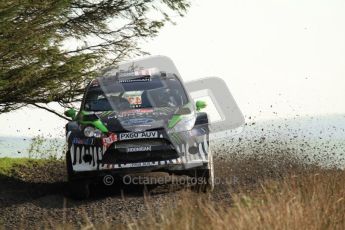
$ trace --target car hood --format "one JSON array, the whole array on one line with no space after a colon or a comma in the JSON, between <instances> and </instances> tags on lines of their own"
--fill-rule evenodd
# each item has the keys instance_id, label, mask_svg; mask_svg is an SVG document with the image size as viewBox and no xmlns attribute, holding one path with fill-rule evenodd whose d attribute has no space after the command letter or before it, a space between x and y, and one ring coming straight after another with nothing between
<instances>
[{"instance_id":1,"label":"car hood","mask_svg":"<svg viewBox=\"0 0 345 230\"><path fill-rule=\"evenodd\" d=\"M166 128L169 120L174 114L177 108L163 107L161 108L152 108L138 109L134 109L118 112L110 111L97 114L100 119L110 132L141 132L147 130Z\"/></svg>"}]
</instances>

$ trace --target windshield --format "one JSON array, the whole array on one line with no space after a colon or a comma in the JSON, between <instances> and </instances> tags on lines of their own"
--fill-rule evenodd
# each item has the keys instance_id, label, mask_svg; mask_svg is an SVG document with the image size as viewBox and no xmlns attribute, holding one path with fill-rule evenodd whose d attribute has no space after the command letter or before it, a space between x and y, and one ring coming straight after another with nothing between
<instances>
[{"instance_id":1,"label":"windshield","mask_svg":"<svg viewBox=\"0 0 345 230\"><path fill-rule=\"evenodd\" d=\"M182 85L178 78L174 75L169 74L164 77L156 77L138 76L129 80L113 80L106 88L106 92L100 87L97 81L92 82L85 96L84 103L84 110L89 111L122 111L130 109L152 108L163 107L180 107L188 103L188 98Z\"/></svg>"}]
</instances>

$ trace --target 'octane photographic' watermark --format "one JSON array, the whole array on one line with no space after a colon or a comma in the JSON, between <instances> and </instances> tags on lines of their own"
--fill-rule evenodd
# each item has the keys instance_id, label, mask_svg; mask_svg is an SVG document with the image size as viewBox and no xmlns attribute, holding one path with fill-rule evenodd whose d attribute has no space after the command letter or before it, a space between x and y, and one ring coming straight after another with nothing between
<instances>
[{"instance_id":1,"label":"'octane photographic' watermark","mask_svg":"<svg viewBox=\"0 0 345 230\"><path fill-rule=\"evenodd\" d=\"M167 184L188 185L206 184L207 183L207 179L203 177L188 177L178 176L180 177L172 176L163 176L155 177L139 176L135 176L133 177L129 175L125 175L127 176L124 176L122 182L126 185L142 185L153 184L160 185Z\"/></svg>"},{"instance_id":2,"label":"'octane photographic' watermark","mask_svg":"<svg viewBox=\"0 0 345 230\"><path fill-rule=\"evenodd\" d=\"M107 175L103 177L103 183L108 186L110 186L114 184L114 177L111 175Z\"/></svg>"},{"instance_id":3,"label":"'octane photographic' watermark","mask_svg":"<svg viewBox=\"0 0 345 230\"><path fill-rule=\"evenodd\" d=\"M151 184L160 185L169 184L190 186L206 184L208 182L207 179L208 178L200 177L174 176L171 175L167 176L153 176L155 177L147 176L139 176L125 175L122 179L122 183L125 185L153 185ZM230 178L226 178L214 177L214 184L217 185L223 184L234 185L239 183L238 177L234 176ZM114 185L115 180L112 175L107 175L103 177L103 183L108 186Z\"/></svg>"}]
</instances>

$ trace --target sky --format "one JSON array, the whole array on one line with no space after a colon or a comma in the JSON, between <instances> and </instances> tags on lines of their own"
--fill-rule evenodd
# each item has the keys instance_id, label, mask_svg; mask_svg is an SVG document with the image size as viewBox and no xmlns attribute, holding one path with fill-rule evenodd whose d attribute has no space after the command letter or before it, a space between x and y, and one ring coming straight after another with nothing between
<instances>
[{"instance_id":1,"label":"sky","mask_svg":"<svg viewBox=\"0 0 345 230\"><path fill-rule=\"evenodd\" d=\"M288 118L299 116L314 116L334 114L345 114L345 39L345 0L231 0L194 0L190 9L186 16L182 18L175 17L176 25L168 25L162 29L158 37L142 43L143 49L154 55L164 55L170 57L177 67L183 79L187 81L209 76L215 76L223 78L247 120L251 118L257 120ZM63 136L65 121L51 114L37 109L26 108L13 112L0 115L0 136L33 136L38 135Z\"/></svg>"}]
</instances>

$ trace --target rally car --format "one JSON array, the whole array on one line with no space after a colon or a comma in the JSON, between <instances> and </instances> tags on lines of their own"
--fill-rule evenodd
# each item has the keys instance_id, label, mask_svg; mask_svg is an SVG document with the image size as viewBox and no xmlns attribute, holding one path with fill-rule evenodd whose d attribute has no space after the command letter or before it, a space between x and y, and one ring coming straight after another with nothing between
<instances>
[{"instance_id":1,"label":"rally car","mask_svg":"<svg viewBox=\"0 0 345 230\"><path fill-rule=\"evenodd\" d=\"M199 188L204 191L210 191L214 187L212 155L210 151L209 139L208 116L201 110L206 107L206 103L202 101L193 102L182 81L177 74L151 68L132 71L110 73L93 80L86 88L79 112L73 109L66 110L65 115L73 118L66 126L66 136L68 147L66 153L66 161L70 191L71 195L77 198L87 198L89 194L89 185L98 179L110 175L117 178L122 178L126 175L141 172L166 172L171 174L184 175L198 178Z\"/></svg>"}]
</instances>

